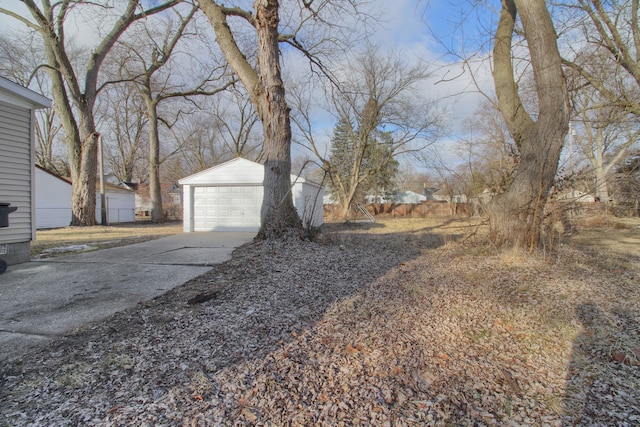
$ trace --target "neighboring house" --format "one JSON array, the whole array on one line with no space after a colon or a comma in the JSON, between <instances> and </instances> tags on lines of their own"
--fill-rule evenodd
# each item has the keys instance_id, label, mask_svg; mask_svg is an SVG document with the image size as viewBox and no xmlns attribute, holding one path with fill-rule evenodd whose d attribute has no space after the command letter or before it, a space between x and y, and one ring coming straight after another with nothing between
<instances>
[{"instance_id":1,"label":"neighboring house","mask_svg":"<svg viewBox=\"0 0 640 427\"><path fill-rule=\"evenodd\" d=\"M325 194L323 197L323 205L331 205L338 204L338 201L334 199L333 195L329 193L330 194Z\"/></svg>"},{"instance_id":2,"label":"neighboring house","mask_svg":"<svg viewBox=\"0 0 640 427\"><path fill-rule=\"evenodd\" d=\"M467 195L463 194L452 195L452 203L467 203L468 201Z\"/></svg>"},{"instance_id":3,"label":"neighboring house","mask_svg":"<svg viewBox=\"0 0 640 427\"><path fill-rule=\"evenodd\" d=\"M390 203L397 204L418 204L422 202L427 200L427 197L409 190L403 192L386 196L366 196L365 199L368 204L373 203L377 203L386 204Z\"/></svg>"},{"instance_id":4,"label":"neighboring house","mask_svg":"<svg viewBox=\"0 0 640 427\"><path fill-rule=\"evenodd\" d=\"M35 187L35 110L52 106L50 100L34 92L4 78L0 78L0 206L4 207L6 216L6 204L10 204L10 208L18 208L15 212L9 213L7 226L0 227L0 257L8 264L30 261L30 241L35 240L36 230L34 201Z\"/></svg>"},{"instance_id":5,"label":"neighboring house","mask_svg":"<svg viewBox=\"0 0 640 427\"><path fill-rule=\"evenodd\" d=\"M386 196L382 195L369 195L365 196L365 204L371 204L377 203L382 204L418 204L428 200L426 196L408 190L403 192ZM337 204L337 203L330 194L324 196L323 201L325 205Z\"/></svg>"},{"instance_id":6,"label":"neighboring house","mask_svg":"<svg viewBox=\"0 0 640 427\"><path fill-rule=\"evenodd\" d=\"M456 194L452 195L445 189L441 189L431 194L431 200L442 202L455 203L467 203L469 198L464 194Z\"/></svg>"},{"instance_id":7,"label":"neighboring house","mask_svg":"<svg viewBox=\"0 0 640 427\"><path fill-rule=\"evenodd\" d=\"M427 197L425 196L409 190L403 192L393 196L393 203L412 204L418 204L427 200Z\"/></svg>"},{"instance_id":8,"label":"neighboring house","mask_svg":"<svg viewBox=\"0 0 640 427\"><path fill-rule=\"evenodd\" d=\"M182 218L182 191L178 183L173 182L161 183L161 196L163 209L168 219ZM152 205L150 197L149 184L137 184L136 197L135 205L136 217L141 218L151 218Z\"/></svg>"},{"instance_id":9,"label":"neighboring house","mask_svg":"<svg viewBox=\"0 0 640 427\"><path fill-rule=\"evenodd\" d=\"M183 188L184 213L183 218L185 232L202 231L258 231L260 226L260 214L263 197L264 165L241 158L237 158L182 179L178 181ZM305 225L321 226L323 222L323 203L324 189L320 185L296 176L291 175L293 201L299 215Z\"/></svg>"},{"instance_id":10,"label":"neighboring house","mask_svg":"<svg viewBox=\"0 0 640 427\"><path fill-rule=\"evenodd\" d=\"M36 167L35 179L36 185L35 191L36 209L36 225L38 229L64 227L70 225L71 218L72 185L70 179L57 176L40 167ZM135 221L135 193L130 190L105 182L105 195L107 211L107 222L110 224ZM101 218L101 197L99 188L96 188L96 219L100 224Z\"/></svg>"},{"instance_id":11,"label":"neighboring house","mask_svg":"<svg viewBox=\"0 0 640 427\"><path fill-rule=\"evenodd\" d=\"M108 224L135 222L135 192L129 189L125 188L105 182L105 196L107 216L107 220ZM101 220L101 197L99 187L96 192L96 218L99 223Z\"/></svg>"},{"instance_id":12,"label":"neighboring house","mask_svg":"<svg viewBox=\"0 0 640 427\"><path fill-rule=\"evenodd\" d=\"M439 188L431 187L426 187L426 185L423 189L423 196L425 196L426 200L435 200L434 195L436 193L440 190Z\"/></svg>"}]
</instances>

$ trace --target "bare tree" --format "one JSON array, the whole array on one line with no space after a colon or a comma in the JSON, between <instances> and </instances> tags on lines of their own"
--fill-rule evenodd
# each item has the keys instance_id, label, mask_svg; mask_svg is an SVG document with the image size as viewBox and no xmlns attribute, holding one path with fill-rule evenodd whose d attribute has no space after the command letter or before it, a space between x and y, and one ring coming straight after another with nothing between
<instances>
[{"instance_id":1,"label":"bare tree","mask_svg":"<svg viewBox=\"0 0 640 427\"><path fill-rule=\"evenodd\" d=\"M225 150L218 128L217 118L211 116L210 110L203 109L185 115L180 122L176 123L171 129L172 137L175 146L166 148L176 153L176 156L165 156L164 163L170 162L169 170L174 180L206 169L225 160L229 160L235 157ZM206 107L211 103L205 103Z\"/></svg>"},{"instance_id":2,"label":"bare tree","mask_svg":"<svg viewBox=\"0 0 640 427\"><path fill-rule=\"evenodd\" d=\"M630 150L623 160L617 165L615 173L616 177L612 187L622 205L631 208L631 216L640 216L640 150Z\"/></svg>"},{"instance_id":3,"label":"bare tree","mask_svg":"<svg viewBox=\"0 0 640 427\"><path fill-rule=\"evenodd\" d=\"M176 67L176 60L171 61L179 42L186 36L187 27L191 22L198 8L193 5L184 17L177 8L173 9L175 16L166 15L162 17L161 25L146 25L141 29L146 38L137 37L130 41L120 40L120 44L125 47L120 74L121 79L132 81L144 101L148 124L149 150L148 174L151 208L151 221L155 223L165 222L166 218L162 206L160 179L160 148L159 127L161 122L169 123L160 116L158 107L161 102L174 98L184 98L199 95L213 95L223 91L235 82L232 78L225 78L225 66L212 66L208 73L201 78L194 78L195 69L190 70L191 76L197 82L186 84L182 81L176 81L171 69ZM183 54L181 60L185 59Z\"/></svg>"},{"instance_id":4,"label":"bare tree","mask_svg":"<svg viewBox=\"0 0 640 427\"><path fill-rule=\"evenodd\" d=\"M213 111L215 126L224 146L223 151L232 155L231 158L240 157L246 158L252 160L260 161L262 157L262 149L261 138L255 133L259 132L259 117L255 108L250 99L246 96L246 92L238 90L240 88L234 88L221 95L221 100L214 105Z\"/></svg>"},{"instance_id":5,"label":"bare tree","mask_svg":"<svg viewBox=\"0 0 640 427\"><path fill-rule=\"evenodd\" d=\"M136 178L147 177L148 169L145 153L148 153L148 121L143 101L131 83L123 83L117 85L113 85L101 94L100 127L103 137L105 158L112 173L122 182L131 182Z\"/></svg>"},{"instance_id":6,"label":"bare tree","mask_svg":"<svg viewBox=\"0 0 640 427\"><path fill-rule=\"evenodd\" d=\"M520 159L510 184L505 191L494 198L490 206L490 226L492 239L499 244L512 244L533 250L541 244L541 229L545 205L554 182L560 156L568 129L567 89L560 56L557 45L557 37L545 0L502 0L502 7L494 40L494 80L499 108L519 151ZM521 18L523 36L527 43L537 96L537 118L526 111L515 78L513 54L517 15Z\"/></svg>"},{"instance_id":7,"label":"bare tree","mask_svg":"<svg viewBox=\"0 0 640 427\"><path fill-rule=\"evenodd\" d=\"M507 188L512 179L514 170L519 158L518 150L511 137L500 112L496 107L496 102L484 101L479 107L471 118L465 122L466 136L460 139L457 144L457 149L469 175L474 181L472 187L476 190L474 194L468 193L469 196L476 196L478 191L489 189L494 193L502 192Z\"/></svg>"},{"instance_id":8,"label":"bare tree","mask_svg":"<svg viewBox=\"0 0 640 427\"><path fill-rule=\"evenodd\" d=\"M581 87L579 91L572 96L572 103L575 114L572 138L588 161L595 183L594 188L597 199L604 202L609 201L608 181L610 172L628 152L629 148L638 142L640 138L640 131L637 117L616 106L612 106L599 92L589 85Z\"/></svg>"},{"instance_id":9,"label":"bare tree","mask_svg":"<svg viewBox=\"0 0 640 427\"><path fill-rule=\"evenodd\" d=\"M313 107L310 99L314 93L305 87L291 94L297 109L294 121L304 140L304 144L313 154L329 175L333 197L337 199L345 219L356 195L363 184L384 171L399 156L421 152L436 139L443 119L434 102L417 95L421 90L419 86L431 75L423 64L411 66L397 54L382 54L378 48L370 46L340 71L334 73L334 83L329 90L327 111L335 115L347 145L342 149L348 152L349 158L345 165L346 152L333 157L325 144L315 140L313 125ZM374 153L376 157L375 161L369 157Z\"/></svg>"},{"instance_id":10,"label":"bare tree","mask_svg":"<svg viewBox=\"0 0 640 427\"><path fill-rule=\"evenodd\" d=\"M2 7L0 12L16 19L41 36L47 59L46 68L51 80L52 95L54 99L54 106L65 133L73 184L71 225L92 225L96 224L95 211L96 199L97 151L98 134L94 117L94 107L100 90L99 77L100 68L113 45L132 23L171 7L178 2L174 0L160 3L148 9L143 9L138 0L128 0L111 28L92 51L84 65L74 64L69 54L66 30L67 20L79 13L79 8L88 7L111 11L110 3L105 2L101 4L87 1L70 1L54 2L42 0L40 7L34 0L22 0L31 15L31 19L13 10Z\"/></svg>"},{"instance_id":11,"label":"bare tree","mask_svg":"<svg viewBox=\"0 0 640 427\"><path fill-rule=\"evenodd\" d=\"M291 157L290 153L291 139L291 130L288 106L285 97L285 89L281 74L279 43L279 0L261 0L254 3L254 13L236 8L228 8L212 0L199 0L200 6L210 21L216 34L218 43L228 62L240 79L257 109L263 124L265 161L264 196L261 212L261 227L258 235L264 238L278 237L291 228L301 228L301 223L293 204L292 195L290 191ZM246 20L255 30L258 43L257 64L255 68L249 63L236 42L227 20L229 16L239 16Z\"/></svg>"},{"instance_id":12,"label":"bare tree","mask_svg":"<svg viewBox=\"0 0 640 427\"><path fill-rule=\"evenodd\" d=\"M313 47L322 41L304 43L303 35L314 35L320 26L327 23L323 18L323 10L334 4L339 7L352 5L353 1L333 2L328 0L302 1L298 9L287 15L287 19L283 24L286 33L280 31L281 17L281 2L277 0L256 0L251 11L239 7L228 7L215 0L199 0L200 6L214 28L219 46L228 62L242 83L258 112L262 125L264 140L264 197L261 212L261 226L258 236L262 238L277 238L290 229L299 229L302 225L293 204L291 190L291 128L289 112L281 70L279 42L287 43L304 53L314 64L319 65L318 58L313 56ZM229 18L239 18L248 25L256 40L257 50L257 64L251 64L241 49L234 34L239 35L238 28L230 26ZM288 6L296 6L297 2L288 2Z\"/></svg>"},{"instance_id":13,"label":"bare tree","mask_svg":"<svg viewBox=\"0 0 640 427\"><path fill-rule=\"evenodd\" d=\"M566 30L567 38L579 31L579 37L588 43L566 43L566 50L562 60L565 65L582 77L584 81L595 88L608 103L636 116L640 116L640 45L640 26L639 22L640 0L633 0L604 2L600 0L577 0L569 3L562 3L570 18L567 24L571 30ZM607 69L607 75L602 74L603 67ZM606 63L606 67L601 66Z\"/></svg>"},{"instance_id":14,"label":"bare tree","mask_svg":"<svg viewBox=\"0 0 640 427\"><path fill-rule=\"evenodd\" d=\"M640 49L639 0L604 2L597 0L578 0L573 2L560 2L565 18L563 40L565 45L563 63L567 66L574 117L575 140L590 164L596 182L595 193L601 201L608 201L607 176L614 164L624 156L628 148L635 143L640 135L637 126L640 114ZM581 43L570 43L577 38Z\"/></svg>"},{"instance_id":15,"label":"bare tree","mask_svg":"<svg viewBox=\"0 0 640 427\"><path fill-rule=\"evenodd\" d=\"M198 100L197 107L185 112L180 119L170 129L171 137L164 142L165 151L162 162L168 179L175 180L237 157L260 161L262 141L258 124L259 120L250 100L236 87L232 87L215 97L206 97Z\"/></svg>"}]
</instances>

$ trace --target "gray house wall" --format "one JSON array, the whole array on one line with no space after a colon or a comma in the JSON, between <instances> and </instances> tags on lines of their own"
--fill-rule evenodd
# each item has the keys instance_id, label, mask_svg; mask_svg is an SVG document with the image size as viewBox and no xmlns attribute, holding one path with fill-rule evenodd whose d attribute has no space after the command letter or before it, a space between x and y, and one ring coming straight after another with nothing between
<instances>
[{"instance_id":1,"label":"gray house wall","mask_svg":"<svg viewBox=\"0 0 640 427\"><path fill-rule=\"evenodd\" d=\"M35 110L51 107L51 101L41 95L0 76L0 202L10 204L18 210L8 215L8 227L0 227L0 258L9 265L29 261L30 257L30 242L36 238L34 195L35 179Z\"/></svg>"},{"instance_id":2,"label":"gray house wall","mask_svg":"<svg viewBox=\"0 0 640 427\"><path fill-rule=\"evenodd\" d=\"M27 261L30 257L30 242L32 238L32 200L31 196L32 180L32 169L31 130L32 110L0 102L0 202L9 203L18 210L10 214L9 221L10 227L0 228L0 257L10 264Z\"/></svg>"}]
</instances>

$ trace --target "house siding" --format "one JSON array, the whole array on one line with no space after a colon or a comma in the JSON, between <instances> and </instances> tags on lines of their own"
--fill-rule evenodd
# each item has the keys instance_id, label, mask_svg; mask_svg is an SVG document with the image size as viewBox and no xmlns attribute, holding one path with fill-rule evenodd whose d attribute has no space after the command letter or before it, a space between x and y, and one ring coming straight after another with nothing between
<instances>
[{"instance_id":1,"label":"house siding","mask_svg":"<svg viewBox=\"0 0 640 427\"><path fill-rule=\"evenodd\" d=\"M31 124L32 114L31 110L13 105L0 101L0 202L8 203L19 209L9 216L9 227L0 228L0 244L30 242L32 235L32 207L30 194L32 186L31 163L32 159L31 148Z\"/></svg>"},{"instance_id":2,"label":"house siding","mask_svg":"<svg viewBox=\"0 0 640 427\"><path fill-rule=\"evenodd\" d=\"M304 226L309 226L318 227L322 225L324 221L323 214L324 210L323 206L324 188L316 184L308 182L297 182L293 187L294 204L299 216L302 221Z\"/></svg>"}]
</instances>

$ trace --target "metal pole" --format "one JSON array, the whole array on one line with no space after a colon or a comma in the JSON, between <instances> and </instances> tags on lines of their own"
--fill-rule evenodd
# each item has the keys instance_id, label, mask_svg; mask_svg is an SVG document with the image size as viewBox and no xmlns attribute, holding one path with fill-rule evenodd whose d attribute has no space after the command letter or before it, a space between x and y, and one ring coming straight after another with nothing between
<instances>
[{"instance_id":1,"label":"metal pole","mask_svg":"<svg viewBox=\"0 0 640 427\"><path fill-rule=\"evenodd\" d=\"M107 216L105 185L103 157L103 150L102 137L103 136L99 135L98 140L98 151L99 163L98 161L100 180L101 209L101 225L108 225Z\"/></svg>"},{"instance_id":2,"label":"metal pole","mask_svg":"<svg viewBox=\"0 0 640 427\"><path fill-rule=\"evenodd\" d=\"M572 225L573 227L572 220L572 213L574 205L574 188L573 183L574 179L573 172L573 158L572 154L573 150L572 145L573 147L573 133L574 131L572 127L571 123L569 123L569 146L570 151L569 156L570 154L570 186L571 194L569 200L570 200L569 215L569 222L572 229Z\"/></svg>"}]
</instances>

